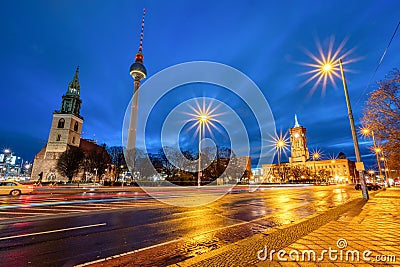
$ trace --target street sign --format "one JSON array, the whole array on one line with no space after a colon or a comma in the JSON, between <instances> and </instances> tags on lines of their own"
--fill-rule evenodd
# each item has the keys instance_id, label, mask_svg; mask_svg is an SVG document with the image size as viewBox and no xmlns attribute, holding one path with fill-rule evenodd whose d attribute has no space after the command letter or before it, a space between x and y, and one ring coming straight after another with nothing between
<instances>
[{"instance_id":1,"label":"street sign","mask_svg":"<svg viewBox=\"0 0 400 267\"><path fill-rule=\"evenodd\" d=\"M364 171L365 170L363 162L357 162L355 163L356 167L356 170L359 171Z\"/></svg>"}]
</instances>

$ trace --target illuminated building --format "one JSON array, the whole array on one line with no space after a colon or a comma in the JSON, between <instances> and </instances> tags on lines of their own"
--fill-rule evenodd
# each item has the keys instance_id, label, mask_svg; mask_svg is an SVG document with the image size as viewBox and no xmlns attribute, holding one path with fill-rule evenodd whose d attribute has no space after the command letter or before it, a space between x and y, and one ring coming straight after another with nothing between
<instances>
[{"instance_id":1,"label":"illuminated building","mask_svg":"<svg viewBox=\"0 0 400 267\"><path fill-rule=\"evenodd\" d=\"M307 145L306 128L302 126L298 123L297 116L295 116L295 123L294 127L289 129L290 135L291 151L291 155L288 162L277 164L266 164L262 165L263 178L260 182L272 183L293 181L304 182L323 182L346 183L355 183L357 178L355 167L355 163L346 158L343 153L337 158L325 160L321 160L321 155L317 150L311 157Z\"/></svg>"}]
</instances>

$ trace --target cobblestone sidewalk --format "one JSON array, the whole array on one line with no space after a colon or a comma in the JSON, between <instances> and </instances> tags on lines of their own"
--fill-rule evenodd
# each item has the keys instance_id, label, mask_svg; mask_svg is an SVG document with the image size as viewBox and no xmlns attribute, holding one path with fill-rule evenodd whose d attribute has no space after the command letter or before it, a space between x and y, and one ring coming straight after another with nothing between
<instances>
[{"instance_id":1,"label":"cobblestone sidewalk","mask_svg":"<svg viewBox=\"0 0 400 267\"><path fill-rule=\"evenodd\" d=\"M276 229L269 233L258 235L209 253L188 260L177 264L174 266L383 266L400 266L400 188L390 188L376 194L366 203L362 200L354 201L343 207L339 207L326 214L316 216L294 226L282 229Z\"/></svg>"},{"instance_id":2,"label":"cobblestone sidewalk","mask_svg":"<svg viewBox=\"0 0 400 267\"><path fill-rule=\"evenodd\" d=\"M298 240L294 243L284 248L287 254L284 258L288 260L287 262L279 261L276 256L273 262L264 261L257 264L257 266L375 266L379 265L394 266L400 266L400 189L396 188L392 188L379 192L367 202L358 216L354 214L354 210L347 212L336 221L332 221ZM290 251L292 251L292 259L299 259L292 262L289 256ZM311 250L315 252L315 261L313 254L307 253ZM329 248L333 252L329 256ZM324 254L321 253L326 250Z\"/></svg>"}]
</instances>

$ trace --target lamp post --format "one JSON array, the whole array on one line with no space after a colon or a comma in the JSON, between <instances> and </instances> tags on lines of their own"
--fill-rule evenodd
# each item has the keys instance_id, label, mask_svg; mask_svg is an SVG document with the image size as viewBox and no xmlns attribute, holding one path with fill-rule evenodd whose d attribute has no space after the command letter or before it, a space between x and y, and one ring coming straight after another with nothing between
<instances>
[{"instance_id":1,"label":"lamp post","mask_svg":"<svg viewBox=\"0 0 400 267\"><path fill-rule=\"evenodd\" d=\"M389 179L388 175L389 171L389 169L387 165L387 161L385 157L383 155L380 159L382 160L384 168L385 174L385 185L386 183L387 187L390 187Z\"/></svg>"},{"instance_id":2,"label":"lamp post","mask_svg":"<svg viewBox=\"0 0 400 267\"><path fill-rule=\"evenodd\" d=\"M281 138L277 140L276 145L276 149L278 153L278 173L280 181L280 182L282 181L281 172L281 155L282 151L287 145L284 138L283 140L282 136Z\"/></svg>"},{"instance_id":3,"label":"lamp post","mask_svg":"<svg viewBox=\"0 0 400 267\"><path fill-rule=\"evenodd\" d=\"M198 175L197 184L199 188L201 185L202 172L201 163L201 141L203 138L204 128L205 124L207 124L209 120L209 116L205 113L198 115L199 130L198 149Z\"/></svg>"},{"instance_id":4,"label":"lamp post","mask_svg":"<svg viewBox=\"0 0 400 267\"><path fill-rule=\"evenodd\" d=\"M197 126L197 130L199 134L198 143L198 164L197 169L198 173L197 178L197 183L198 189L201 185L202 173L201 159L202 161L201 148L201 142L203 138L204 133L207 127L208 131L211 132L211 127L216 127L215 122L219 122L215 117L219 116L220 114L213 113L217 110L218 107L212 108L212 103L206 104L205 98L203 98L203 103L201 107L199 103L197 103L196 107L190 107L195 113L186 113L192 117L187 122L196 122L188 129L191 129Z\"/></svg>"},{"instance_id":5,"label":"lamp post","mask_svg":"<svg viewBox=\"0 0 400 267\"><path fill-rule=\"evenodd\" d=\"M375 172L374 170L369 170L368 172L370 176L372 179L373 181L375 176L375 174L374 176Z\"/></svg>"},{"instance_id":6,"label":"lamp post","mask_svg":"<svg viewBox=\"0 0 400 267\"><path fill-rule=\"evenodd\" d=\"M344 71L342 63L342 59L339 59L339 63L340 67L342 80L344 89L347 107L350 124L352 135L354 147L356 158L356 168L359 172L359 175L362 192L363 198L367 200L369 199L368 191L366 185L364 174L364 170L362 161L361 160L361 156L356 132L352 110L348 92L347 87Z\"/></svg>"},{"instance_id":7,"label":"lamp post","mask_svg":"<svg viewBox=\"0 0 400 267\"><path fill-rule=\"evenodd\" d=\"M331 165L333 169L333 170L330 171L330 175L331 175L329 178L329 182L335 181L335 179L337 184L339 179L339 178L336 172L336 165L335 167L336 160L333 158L331 161Z\"/></svg>"},{"instance_id":8,"label":"lamp post","mask_svg":"<svg viewBox=\"0 0 400 267\"><path fill-rule=\"evenodd\" d=\"M379 153L381 152L381 148L377 147L375 136L373 131L365 127L361 129L361 133L365 136L371 135L373 142L374 150L376 157L377 162L377 166L379 170L379 177L382 178L382 172L379 157Z\"/></svg>"},{"instance_id":9,"label":"lamp post","mask_svg":"<svg viewBox=\"0 0 400 267\"><path fill-rule=\"evenodd\" d=\"M312 93L317 85L322 82L323 84L323 93L326 87L326 82L329 80L334 83L334 77L341 77L343 84L349 119L356 158L356 168L359 173L360 180L363 198L367 200L369 199L368 192L366 185L364 174L364 167L361 158L355 127L347 86L344 72L342 59L338 56L344 46L345 42L342 43L336 51L332 51L333 41L330 46L329 51L327 55L324 54L321 47L319 47L319 52L322 58L318 58L312 54L311 56L315 63L309 64L304 64L315 69L306 73L314 74L304 84L304 85L314 79L317 79L314 85L311 90ZM336 67L339 61L341 76L335 71L339 70ZM351 54L351 50L343 54L341 57Z\"/></svg>"},{"instance_id":10,"label":"lamp post","mask_svg":"<svg viewBox=\"0 0 400 267\"><path fill-rule=\"evenodd\" d=\"M95 174L93 185L94 183L94 186L97 179L97 174L98 168L94 168Z\"/></svg>"},{"instance_id":11,"label":"lamp post","mask_svg":"<svg viewBox=\"0 0 400 267\"><path fill-rule=\"evenodd\" d=\"M318 152L314 152L312 156L314 164L314 174L316 178L317 176L317 172L315 162L317 160L320 158L320 154Z\"/></svg>"},{"instance_id":12,"label":"lamp post","mask_svg":"<svg viewBox=\"0 0 400 267\"><path fill-rule=\"evenodd\" d=\"M125 166L123 165L120 166L121 171L120 171L122 174L122 180L121 185L123 188L124 184L124 180L125 176L124 178L124 172L123 171Z\"/></svg>"}]
</instances>

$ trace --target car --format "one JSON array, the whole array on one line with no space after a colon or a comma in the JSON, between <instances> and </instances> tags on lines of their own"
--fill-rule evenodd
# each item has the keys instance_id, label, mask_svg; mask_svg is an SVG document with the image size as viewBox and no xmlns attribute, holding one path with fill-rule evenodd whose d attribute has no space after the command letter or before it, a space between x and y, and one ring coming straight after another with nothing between
<instances>
[{"instance_id":1,"label":"car","mask_svg":"<svg viewBox=\"0 0 400 267\"><path fill-rule=\"evenodd\" d=\"M382 186L376 183L368 183L366 184L368 191L374 190L374 191L378 190L382 188ZM355 187L356 190L361 190L361 184L356 184Z\"/></svg>"},{"instance_id":2,"label":"car","mask_svg":"<svg viewBox=\"0 0 400 267\"><path fill-rule=\"evenodd\" d=\"M33 192L33 186L31 185L25 185L13 180L8 180L6 181L1 181L0 184L0 195L5 195L18 196L22 194L29 194Z\"/></svg>"}]
</instances>

